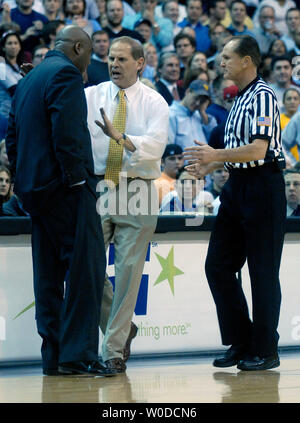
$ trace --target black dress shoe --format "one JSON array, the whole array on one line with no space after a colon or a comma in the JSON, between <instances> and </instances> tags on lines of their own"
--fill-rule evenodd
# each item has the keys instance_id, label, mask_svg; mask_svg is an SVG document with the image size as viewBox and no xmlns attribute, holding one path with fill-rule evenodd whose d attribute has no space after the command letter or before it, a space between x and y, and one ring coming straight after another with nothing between
<instances>
[{"instance_id":1,"label":"black dress shoe","mask_svg":"<svg viewBox=\"0 0 300 423\"><path fill-rule=\"evenodd\" d=\"M114 376L116 373L116 371L109 369L98 361L79 361L77 362L69 362L60 364L58 370L65 373L70 375L83 374L106 377Z\"/></svg>"},{"instance_id":2,"label":"black dress shoe","mask_svg":"<svg viewBox=\"0 0 300 423\"><path fill-rule=\"evenodd\" d=\"M109 369L111 369L118 373L124 373L126 370L126 365L123 359L121 358L113 358L106 361L105 362L105 363Z\"/></svg>"},{"instance_id":3,"label":"black dress shoe","mask_svg":"<svg viewBox=\"0 0 300 423\"><path fill-rule=\"evenodd\" d=\"M224 355L219 358L216 358L213 363L214 366L223 368L224 367L228 367L236 365L240 360L244 358L246 350L245 346L239 345L236 346L232 345L225 353Z\"/></svg>"},{"instance_id":4,"label":"black dress shoe","mask_svg":"<svg viewBox=\"0 0 300 423\"><path fill-rule=\"evenodd\" d=\"M239 362L237 368L241 370L249 371L258 370L266 370L278 367L280 365L280 361L278 355L279 354L275 354L267 357L263 357L255 356L243 359Z\"/></svg>"},{"instance_id":5,"label":"black dress shoe","mask_svg":"<svg viewBox=\"0 0 300 423\"><path fill-rule=\"evenodd\" d=\"M138 330L138 328L132 321L131 324L130 332L127 339L124 350L123 351L123 359L125 363L129 358L130 356L130 349L132 340L136 337Z\"/></svg>"},{"instance_id":6,"label":"black dress shoe","mask_svg":"<svg viewBox=\"0 0 300 423\"><path fill-rule=\"evenodd\" d=\"M59 376L68 375L69 373L61 371L57 368L58 369L43 369L43 374L47 376Z\"/></svg>"}]
</instances>

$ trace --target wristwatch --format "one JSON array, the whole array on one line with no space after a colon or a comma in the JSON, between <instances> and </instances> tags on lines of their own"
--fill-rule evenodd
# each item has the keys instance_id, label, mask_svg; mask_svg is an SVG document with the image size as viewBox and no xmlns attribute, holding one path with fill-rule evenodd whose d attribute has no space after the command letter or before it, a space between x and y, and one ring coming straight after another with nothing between
<instances>
[{"instance_id":1,"label":"wristwatch","mask_svg":"<svg viewBox=\"0 0 300 423\"><path fill-rule=\"evenodd\" d=\"M122 137L116 140L117 144L119 145L123 145L124 143L125 140L126 142L126 137L125 133L122 133Z\"/></svg>"}]
</instances>

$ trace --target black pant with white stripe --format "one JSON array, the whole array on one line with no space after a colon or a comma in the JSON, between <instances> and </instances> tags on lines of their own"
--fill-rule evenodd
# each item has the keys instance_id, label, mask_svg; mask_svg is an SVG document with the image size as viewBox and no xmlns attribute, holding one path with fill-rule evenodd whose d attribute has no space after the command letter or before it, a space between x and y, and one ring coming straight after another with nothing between
<instances>
[{"instance_id":1,"label":"black pant with white stripe","mask_svg":"<svg viewBox=\"0 0 300 423\"><path fill-rule=\"evenodd\" d=\"M279 272L285 230L286 210L285 188L282 172L278 170L272 165L266 165L255 168L249 169L235 169L230 172L230 176L221 193L221 204L211 236L206 262L206 273L208 281L216 306L223 345L231 345L244 344L249 347L249 352L263 357L276 353L277 349L279 336L277 332L281 300ZM250 319L246 299L241 285L236 276L237 273L247 261L251 283L252 303L252 319Z\"/></svg>"}]
</instances>

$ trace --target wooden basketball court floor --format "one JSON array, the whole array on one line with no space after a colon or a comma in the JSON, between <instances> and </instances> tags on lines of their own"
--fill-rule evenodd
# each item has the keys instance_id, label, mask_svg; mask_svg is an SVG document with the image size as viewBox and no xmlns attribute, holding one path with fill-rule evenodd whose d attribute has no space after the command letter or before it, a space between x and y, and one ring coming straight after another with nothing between
<instances>
[{"instance_id":1,"label":"wooden basketball court floor","mask_svg":"<svg viewBox=\"0 0 300 423\"><path fill-rule=\"evenodd\" d=\"M110 378L102 378L83 376L43 376L40 365L0 367L0 405L6 403L103 403L171 403L175 404L194 403L300 403L300 350L280 352L281 364L278 368L266 371L243 372L234 367L219 369L212 366L212 361L215 356L202 355L180 356L162 356L154 358L144 357L132 357L128 362L128 368L126 373Z\"/></svg>"}]
</instances>

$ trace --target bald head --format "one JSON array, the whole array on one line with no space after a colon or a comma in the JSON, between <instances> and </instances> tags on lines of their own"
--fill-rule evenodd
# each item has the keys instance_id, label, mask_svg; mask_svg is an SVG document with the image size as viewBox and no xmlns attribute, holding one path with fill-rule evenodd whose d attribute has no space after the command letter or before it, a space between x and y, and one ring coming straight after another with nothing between
<instances>
[{"instance_id":1,"label":"bald head","mask_svg":"<svg viewBox=\"0 0 300 423\"><path fill-rule=\"evenodd\" d=\"M81 73L85 72L90 62L90 58L92 51L92 42L88 34L83 30L79 27L74 25L69 25L63 28L57 35L55 41L55 45L54 49L60 51L66 55L74 64L80 71Z\"/></svg>"},{"instance_id":2,"label":"bald head","mask_svg":"<svg viewBox=\"0 0 300 423\"><path fill-rule=\"evenodd\" d=\"M84 42L88 43L90 40L90 38L88 34L78 26L72 25L67 25L59 31L56 37L55 44L55 49L59 49L59 45L66 43L71 41L75 43L78 42Z\"/></svg>"}]
</instances>

